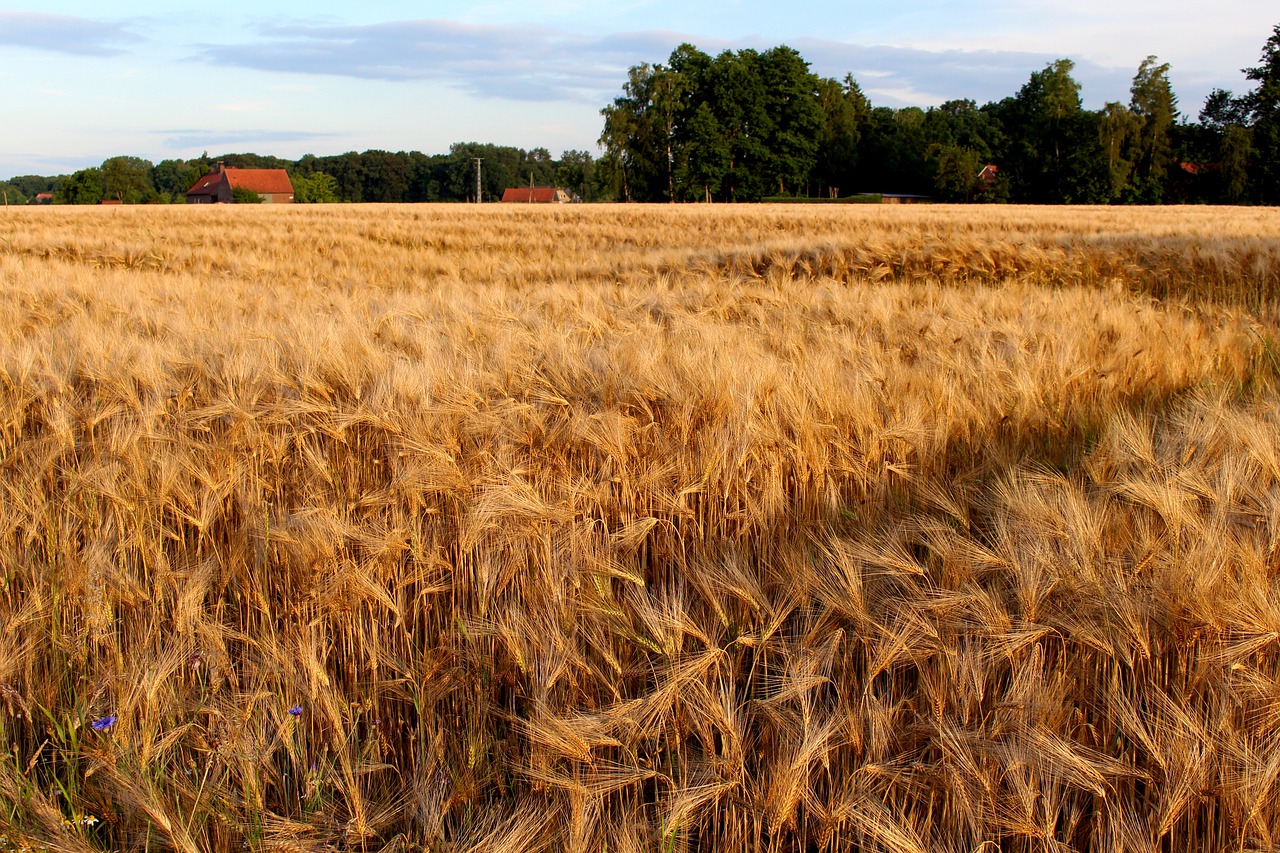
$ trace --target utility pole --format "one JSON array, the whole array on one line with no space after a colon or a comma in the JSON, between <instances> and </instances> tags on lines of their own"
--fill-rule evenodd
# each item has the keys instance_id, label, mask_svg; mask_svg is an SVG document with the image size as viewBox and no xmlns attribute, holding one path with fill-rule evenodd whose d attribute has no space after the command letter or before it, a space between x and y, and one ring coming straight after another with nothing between
<instances>
[{"instance_id":1,"label":"utility pole","mask_svg":"<svg viewBox=\"0 0 1280 853\"><path fill-rule=\"evenodd\" d=\"M482 192L481 169L482 158L475 158L476 170L476 203L482 203Z\"/></svg>"}]
</instances>

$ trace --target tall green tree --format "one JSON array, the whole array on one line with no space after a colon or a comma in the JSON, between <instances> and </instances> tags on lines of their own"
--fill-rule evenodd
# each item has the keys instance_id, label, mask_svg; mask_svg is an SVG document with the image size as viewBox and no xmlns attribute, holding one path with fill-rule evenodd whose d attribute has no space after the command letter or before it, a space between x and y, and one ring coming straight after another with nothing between
<instances>
[{"instance_id":1,"label":"tall green tree","mask_svg":"<svg viewBox=\"0 0 1280 853\"><path fill-rule=\"evenodd\" d=\"M646 63L629 68L627 81L623 87L623 93L601 111L605 121L599 143L618 166L624 200L655 201L663 197L667 174L666 154L668 146L655 105L659 98L657 81L664 69Z\"/></svg>"},{"instance_id":2,"label":"tall green tree","mask_svg":"<svg viewBox=\"0 0 1280 853\"><path fill-rule=\"evenodd\" d=\"M760 75L759 54L753 50L745 49L737 52L725 51L718 55L706 72L704 95L722 132L729 154L729 164L722 181L721 196L726 201L753 201L767 193L769 182L764 176L769 156L766 141L771 131L764 82Z\"/></svg>"},{"instance_id":3,"label":"tall green tree","mask_svg":"<svg viewBox=\"0 0 1280 853\"><path fill-rule=\"evenodd\" d=\"M1044 188L1051 200L1060 201L1069 198L1072 181L1065 164L1067 158L1066 151L1071 148L1070 126L1082 111L1080 96L1080 86L1071 75L1075 63L1068 59L1057 59L1042 71L1034 74L1019 96L1027 99L1041 155L1048 157Z\"/></svg>"},{"instance_id":4,"label":"tall green tree","mask_svg":"<svg viewBox=\"0 0 1280 853\"><path fill-rule=\"evenodd\" d=\"M794 48L783 45L766 51L758 56L759 74L765 91L764 109L771 120L764 125L764 146L768 153L763 181L780 196L802 190L814 167L825 116L819 100L819 79L809 71L809 65Z\"/></svg>"},{"instance_id":5,"label":"tall green tree","mask_svg":"<svg viewBox=\"0 0 1280 853\"><path fill-rule=\"evenodd\" d=\"M1280 204L1280 24L1277 24L1264 46L1257 66L1244 69L1245 77L1257 83L1257 87L1246 97L1252 125L1252 145L1255 167L1255 182L1261 200L1268 204Z\"/></svg>"},{"instance_id":6,"label":"tall green tree","mask_svg":"<svg viewBox=\"0 0 1280 853\"><path fill-rule=\"evenodd\" d=\"M1172 157L1171 132L1177 116L1177 102L1168 77L1169 63L1157 63L1156 56L1148 56L1141 64L1132 82L1130 110L1138 122L1133 159L1132 200L1153 204L1162 200L1168 170Z\"/></svg>"},{"instance_id":7,"label":"tall green tree","mask_svg":"<svg viewBox=\"0 0 1280 853\"><path fill-rule=\"evenodd\" d=\"M931 164L928 152L930 142L927 132L925 111L915 106L896 110L885 107L874 107L871 112L860 143L855 192L903 193L927 195L934 191L936 163Z\"/></svg>"},{"instance_id":8,"label":"tall green tree","mask_svg":"<svg viewBox=\"0 0 1280 853\"><path fill-rule=\"evenodd\" d=\"M67 204L99 204L106 196L106 190L101 169L95 168L90 168L78 171L63 180L58 190L55 194L55 202Z\"/></svg>"},{"instance_id":9,"label":"tall green tree","mask_svg":"<svg viewBox=\"0 0 1280 853\"><path fill-rule=\"evenodd\" d=\"M1251 109L1248 97L1237 97L1230 91L1215 87L1207 98L1198 116L1199 122L1207 127L1220 130L1231 125L1248 125Z\"/></svg>"},{"instance_id":10,"label":"tall green tree","mask_svg":"<svg viewBox=\"0 0 1280 853\"><path fill-rule=\"evenodd\" d=\"M1249 173L1249 165L1254 155L1253 148L1253 136L1251 130L1240 125L1233 124L1224 129L1219 149L1220 192L1222 201L1234 204L1244 201L1248 195L1250 182Z\"/></svg>"},{"instance_id":11,"label":"tall green tree","mask_svg":"<svg viewBox=\"0 0 1280 853\"><path fill-rule=\"evenodd\" d=\"M685 140L678 175L684 197L698 200L711 201L719 197L732 163L732 153L729 140L709 104L705 101L700 103L685 128Z\"/></svg>"},{"instance_id":12,"label":"tall green tree","mask_svg":"<svg viewBox=\"0 0 1280 853\"><path fill-rule=\"evenodd\" d=\"M585 200L594 200L594 179L595 161L590 152L570 149L564 151L556 166L555 184Z\"/></svg>"},{"instance_id":13,"label":"tall green tree","mask_svg":"<svg viewBox=\"0 0 1280 853\"><path fill-rule=\"evenodd\" d=\"M1107 102L1100 112L1098 126L1100 143L1105 157L1108 191L1108 200L1119 199L1129 189L1134 167L1133 153L1139 146L1138 139L1142 121L1125 105L1118 102Z\"/></svg>"},{"instance_id":14,"label":"tall green tree","mask_svg":"<svg viewBox=\"0 0 1280 853\"><path fill-rule=\"evenodd\" d=\"M1106 158L1099 140L1098 115L1083 110L1079 94L1080 86L1071 75L1074 65L1070 59L1059 59L1032 75L1014 98L1005 100L995 110L1010 141L1002 166L1011 177L1015 201L1043 203L1084 203L1106 201L1110 182L1104 170Z\"/></svg>"},{"instance_id":15,"label":"tall green tree","mask_svg":"<svg viewBox=\"0 0 1280 853\"><path fill-rule=\"evenodd\" d=\"M1196 199L1220 203L1241 203L1251 196L1250 164L1253 158L1251 112L1248 96L1238 97L1228 90L1217 88L1210 93L1199 113L1197 125L1186 125L1181 128L1184 138L1183 147L1190 163L1205 164L1204 171L1195 177Z\"/></svg>"},{"instance_id":16,"label":"tall green tree","mask_svg":"<svg viewBox=\"0 0 1280 853\"><path fill-rule=\"evenodd\" d=\"M686 43L674 50L667 64L632 66L620 97L602 111L606 123L600 138L609 168L617 170L625 199L675 201L716 196L734 200L753 200L770 193L802 191L813 172L824 122L817 77L810 72L806 61L792 48L781 46L761 53L753 50L725 51L713 59Z\"/></svg>"},{"instance_id":17,"label":"tall green tree","mask_svg":"<svg viewBox=\"0 0 1280 853\"><path fill-rule=\"evenodd\" d=\"M139 203L155 192L152 177L153 164L149 161L133 156L117 156L105 160L100 169L103 182L105 197L132 203Z\"/></svg>"},{"instance_id":18,"label":"tall green tree","mask_svg":"<svg viewBox=\"0 0 1280 853\"><path fill-rule=\"evenodd\" d=\"M841 81L831 78L820 81L818 87L818 102L823 115L822 129L819 136L813 178L818 194L833 197L852 191L858 163L858 153L863 131L870 121L871 105L850 73Z\"/></svg>"}]
</instances>

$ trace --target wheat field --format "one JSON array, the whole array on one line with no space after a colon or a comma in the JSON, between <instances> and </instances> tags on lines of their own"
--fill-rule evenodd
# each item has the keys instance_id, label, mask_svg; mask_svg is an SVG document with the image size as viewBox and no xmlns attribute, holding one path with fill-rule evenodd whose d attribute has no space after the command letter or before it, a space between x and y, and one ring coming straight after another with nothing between
<instances>
[{"instance_id":1,"label":"wheat field","mask_svg":"<svg viewBox=\"0 0 1280 853\"><path fill-rule=\"evenodd\" d=\"M1280 832L1280 213L1258 208L370 206L3 209L0 213L0 850L171 851L1069 851L1275 850Z\"/></svg>"}]
</instances>

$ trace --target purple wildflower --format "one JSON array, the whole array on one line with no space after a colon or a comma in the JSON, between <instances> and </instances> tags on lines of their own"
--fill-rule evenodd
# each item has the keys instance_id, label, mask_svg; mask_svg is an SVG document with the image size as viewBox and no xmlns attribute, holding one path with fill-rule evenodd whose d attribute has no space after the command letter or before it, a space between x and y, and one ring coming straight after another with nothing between
<instances>
[{"instance_id":1,"label":"purple wildflower","mask_svg":"<svg viewBox=\"0 0 1280 853\"><path fill-rule=\"evenodd\" d=\"M117 722L117 715L111 714L92 721L89 726L95 731L100 732L108 730Z\"/></svg>"},{"instance_id":2,"label":"purple wildflower","mask_svg":"<svg viewBox=\"0 0 1280 853\"><path fill-rule=\"evenodd\" d=\"M299 705L294 705L288 709L288 713L292 716L296 717L300 716L303 712L303 708Z\"/></svg>"}]
</instances>

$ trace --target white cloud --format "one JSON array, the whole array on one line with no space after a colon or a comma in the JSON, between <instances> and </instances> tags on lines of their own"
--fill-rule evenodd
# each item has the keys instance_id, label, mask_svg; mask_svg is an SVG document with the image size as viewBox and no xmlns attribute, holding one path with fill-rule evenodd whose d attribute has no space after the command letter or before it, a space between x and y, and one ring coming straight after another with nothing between
<instances>
[{"instance_id":1,"label":"white cloud","mask_svg":"<svg viewBox=\"0 0 1280 853\"><path fill-rule=\"evenodd\" d=\"M413 20L354 26L318 26L308 23L277 23L261 30L257 39L240 43L200 45L199 54L215 65L282 73L328 75L387 81L434 80L481 97L540 102L555 101L604 104L619 93L629 66L643 62L663 62L676 45L687 40L713 55L723 49L771 47L783 40L757 36L728 40L655 30L584 35L550 27L463 23L445 20ZM840 78L849 73L866 82L867 92L882 106L931 105L950 99L996 100L1015 93L1032 73L1062 55L1073 58L1087 105L1098 106L1109 100L1125 100L1136 64L1113 65L1083 54L1043 49L994 33L984 38L993 43L1020 46L958 49L933 46L870 45L813 36L789 40L820 74ZM1221 83L1202 73L1190 88L1194 100Z\"/></svg>"},{"instance_id":2,"label":"white cloud","mask_svg":"<svg viewBox=\"0 0 1280 853\"><path fill-rule=\"evenodd\" d=\"M332 75L394 81L443 79L479 96L532 101L577 100L602 101L619 88L629 65L643 61L663 59L684 37L659 31L586 36L540 26L481 25L442 20L417 20L358 26L275 25L262 31L263 39L250 43L200 45L200 54L214 64L269 71Z\"/></svg>"}]
</instances>

